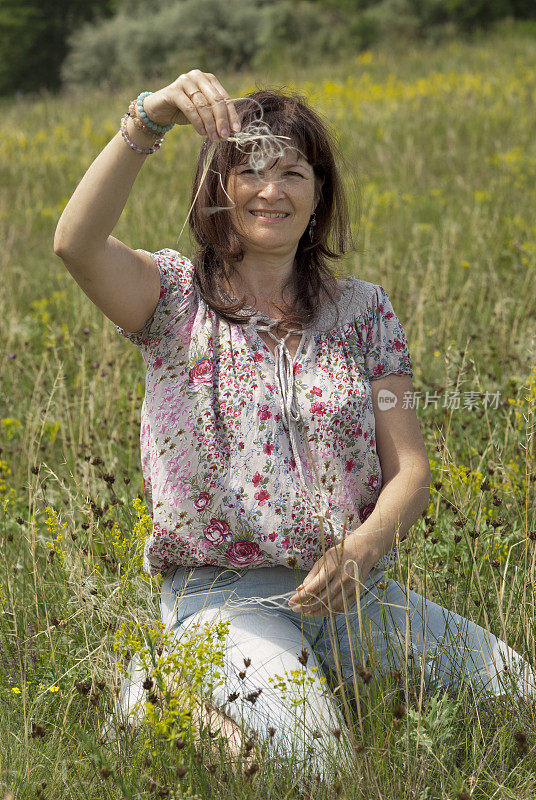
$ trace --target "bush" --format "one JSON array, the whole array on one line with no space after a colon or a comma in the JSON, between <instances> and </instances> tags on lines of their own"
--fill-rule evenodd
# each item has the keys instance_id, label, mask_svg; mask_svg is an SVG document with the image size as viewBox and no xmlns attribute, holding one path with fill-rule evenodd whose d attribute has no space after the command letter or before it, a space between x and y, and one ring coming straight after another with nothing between
<instances>
[{"instance_id":1,"label":"bush","mask_svg":"<svg viewBox=\"0 0 536 800\"><path fill-rule=\"evenodd\" d=\"M152 12L149 25L147 6L142 0L129 0L115 18L103 22L97 26L84 26L69 39L71 50L62 67L62 78L65 85L107 85L115 87L148 75L179 74L195 67L206 71L241 69L250 65L259 47L260 11L258 0L186 0L170 3L161 2L159 8Z\"/></svg>"},{"instance_id":2,"label":"bush","mask_svg":"<svg viewBox=\"0 0 536 800\"><path fill-rule=\"evenodd\" d=\"M381 39L439 38L448 30L468 32L489 25L508 14L536 17L536 6L527 0L434 0L306 0L169 0L123 0L116 17L80 27L69 39L70 51L60 71L64 85L120 86L128 82L174 76L195 67L210 72L269 67L273 62L305 65L340 54L355 52L370 46Z\"/></svg>"},{"instance_id":3,"label":"bush","mask_svg":"<svg viewBox=\"0 0 536 800\"><path fill-rule=\"evenodd\" d=\"M115 0L26 0L22 3L18 0L2 0L0 7L0 96L8 95L18 91L32 94L43 88L55 90L60 87L60 75L61 65L67 53L69 34L79 25L87 21L112 16L116 11Z\"/></svg>"},{"instance_id":4,"label":"bush","mask_svg":"<svg viewBox=\"0 0 536 800\"><path fill-rule=\"evenodd\" d=\"M383 0L383 2L373 4L357 15L352 25L353 36L359 37L360 47L366 47L382 37L400 37L411 38L419 31L420 25L419 18L412 8L411 0Z\"/></svg>"},{"instance_id":5,"label":"bush","mask_svg":"<svg viewBox=\"0 0 536 800\"><path fill-rule=\"evenodd\" d=\"M333 12L306 0L296 3L286 0L184 0L180 1L160 0L148 26L146 0L128 0L115 18L93 26L86 25L70 37L69 43L71 50L62 67L62 78L65 86L86 85L115 87L150 76L178 75L195 67L204 71L233 70L266 66L276 59L297 60L306 64L348 45L347 23L336 25Z\"/></svg>"},{"instance_id":6,"label":"bush","mask_svg":"<svg viewBox=\"0 0 536 800\"><path fill-rule=\"evenodd\" d=\"M438 29L454 28L461 32L469 32L479 28L486 28L504 17L536 18L536 3L531 0L451 0L322 0L326 6L344 10L349 17L352 30L357 36L371 41L384 35L388 37L394 34L428 36L434 36Z\"/></svg>"},{"instance_id":7,"label":"bush","mask_svg":"<svg viewBox=\"0 0 536 800\"><path fill-rule=\"evenodd\" d=\"M334 14L328 9L320 7L318 4L304 1L298 2L283 0L265 6L262 10L259 35L259 48L255 57L254 66L268 65L276 61L280 64L283 58L285 62L307 65L329 56L350 44L346 24L338 24Z\"/></svg>"},{"instance_id":8,"label":"bush","mask_svg":"<svg viewBox=\"0 0 536 800\"><path fill-rule=\"evenodd\" d=\"M205 71L212 71L216 68L229 70L242 69L250 64L258 47L259 27L259 3L254 0L185 0L180 6L179 25L175 48L187 54L191 64Z\"/></svg>"}]
</instances>

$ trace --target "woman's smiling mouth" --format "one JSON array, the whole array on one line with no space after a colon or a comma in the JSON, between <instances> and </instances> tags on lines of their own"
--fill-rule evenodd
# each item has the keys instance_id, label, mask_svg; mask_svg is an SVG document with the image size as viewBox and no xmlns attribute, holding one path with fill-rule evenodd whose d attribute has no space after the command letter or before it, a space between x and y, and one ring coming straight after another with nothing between
<instances>
[{"instance_id":1,"label":"woman's smiling mouth","mask_svg":"<svg viewBox=\"0 0 536 800\"><path fill-rule=\"evenodd\" d=\"M258 218L265 220L269 219L271 220L284 219L288 217L290 213L284 212L274 212L262 210L251 210L249 213Z\"/></svg>"}]
</instances>

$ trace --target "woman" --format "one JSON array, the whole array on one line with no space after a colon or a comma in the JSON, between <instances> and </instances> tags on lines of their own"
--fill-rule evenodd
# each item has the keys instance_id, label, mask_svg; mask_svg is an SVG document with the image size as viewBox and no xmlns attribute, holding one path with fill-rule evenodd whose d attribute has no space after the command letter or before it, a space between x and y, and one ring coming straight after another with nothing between
<instances>
[{"instance_id":1,"label":"woman","mask_svg":"<svg viewBox=\"0 0 536 800\"><path fill-rule=\"evenodd\" d=\"M332 142L323 121L298 97L263 90L233 102L215 76L195 69L153 94L142 93L122 121L122 128L92 164L62 214L56 233L55 250L86 294L142 352L147 368L141 432L144 490L154 524L144 552L144 570L164 576L160 606L167 628L182 637L198 621L229 619L224 683L213 692L213 704L243 729L331 777L335 766L352 766L351 736L335 698L335 684L352 680L357 670L367 680L384 676L389 669L424 668L426 681L455 690L464 681L477 694L501 694L504 664L512 671L528 667L521 656L479 626L427 600L387 576L385 569L393 563L397 545L428 505L431 472L417 417L403 395L413 391L411 361L405 333L382 286L358 279L336 280L328 265L350 246L349 220ZM162 143L162 128L189 123L204 139L193 187L190 225L199 248L192 261L175 250L134 251L111 235L142 163ZM250 137L261 118L283 150L259 166L257 140ZM120 700L128 714L142 693L143 670L133 661ZM281 692L283 675L308 678L306 704L294 705L291 689Z\"/></svg>"}]
</instances>

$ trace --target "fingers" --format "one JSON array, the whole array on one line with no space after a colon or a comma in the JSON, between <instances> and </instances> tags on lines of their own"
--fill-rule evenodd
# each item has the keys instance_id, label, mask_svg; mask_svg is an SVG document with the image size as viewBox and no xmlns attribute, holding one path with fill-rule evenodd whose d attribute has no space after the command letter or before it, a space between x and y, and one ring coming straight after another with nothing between
<instances>
[{"instance_id":1,"label":"fingers","mask_svg":"<svg viewBox=\"0 0 536 800\"><path fill-rule=\"evenodd\" d=\"M330 610L336 613L344 613L344 605L342 595L344 591L348 606L357 603L361 594L359 590L356 597L356 583L352 580L336 581L335 584L331 582L322 591L313 591L309 590L305 591L297 592L298 599L291 604L301 608L304 614L309 614L313 616L328 614Z\"/></svg>"},{"instance_id":2,"label":"fingers","mask_svg":"<svg viewBox=\"0 0 536 800\"><path fill-rule=\"evenodd\" d=\"M185 91L181 89L177 100L177 104L186 118L192 125L198 134L199 133L203 137L208 135L202 118L195 104Z\"/></svg>"},{"instance_id":3,"label":"fingers","mask_svg":"<svg viewBox=\"0 0 536 800\"><path fill-rule=\"evenodd\" d=\"M304 615L313 617L322 616L327 616L331 613L339 614L344 612L344 608L342 594L340 591L331 595L331 599L326 595L320 599L312 599L308 602L304 602L300 607L300 603L295 610L301 610Z\"/></svg>"},{"instance_id":4,"label":"fingers","mask_svg":"<svg viewBox=\"0 0 536 800\"><path fill-rule=\"evenodd\" d=\"M226 136L230 133L239 131L241 127L241 122L235 107L234 103L224 88L214 75L209 75L213 88L219 98L223 99L224 103L219 103L217 107L220 111L223 124L220 132L222 136ZM225 129L229 133L224 133Z\"/></svg>"},{"instance_id":5,"label":"fingers","mask_svg":"<svg viewBox=\"0 0 536 800\"><path fill-rule=\"evenodd\" d=\"M214 75L196 70L192 71L180 77L179 82L181 94L180 104L184 114L189 120L197 132L204 136L208 136L212 141L216 141L221 137L229 136L234 130L240 129L240 121L233 102Z\"/></svg>"}]
</instances>

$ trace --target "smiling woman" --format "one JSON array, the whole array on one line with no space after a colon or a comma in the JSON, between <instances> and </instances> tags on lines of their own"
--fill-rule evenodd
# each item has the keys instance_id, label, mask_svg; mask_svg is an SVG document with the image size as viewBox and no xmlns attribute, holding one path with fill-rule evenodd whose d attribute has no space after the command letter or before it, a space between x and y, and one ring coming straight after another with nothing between
<instances>
[{"instance_id":1,"label":"smiling woman","mask_svg":"<svg viewBox=\"0 0 536 800\"><path fill-rule=\"evenodd\" d=\"M321 181L317 178L311 165L297 152L289 149L285 155L265 171L257 171L242 165L232 168L226 190L233 204L228 213L230 222L247 248L239 265L240 285L248 291L245 301L260 310L272 313L271 305L284 314L285 302L283 296L278 300L276 293L283 259L288 255L288 267L291 275L293 254L305 229L309 224L318 200ZM222 285L234 295L233 281L226 275L222 280ZM283 257L275 261L274 257L278 252ZM282 287L281 295L287 287Z\"/></svg>"},{"instance_id":2,"label":"smiling woman","mask_svg":"<svg viewBox=\"0 0 536 800\"><path fill-rule=\"evenodd\" d=\"M210 142L206 141L201 150L192 191L191 228L200 247L191 260L195 266L194 286L211 308L229 322L244 322L252 313L251 308L275 313L289 325L298 326L311 323L318 314L323 300L337 298L338 291L330 262L339 258L353 246L346 200L336 160L337 150L327 126L299 95L259 89L234 103L244 129L259 119L259 106L262 111L262 122L269 128L271 135L287 142L282 156L269 162L263 170L252 169L249 159L254 146L238 148L230 141L222 141L213 155L208 172L202 184ZM205 209L212 206L222 209L221 213L206 215ZM221 287L231 293L226 302L222 302ZM228 300L237 294L239 298L234 304Z\"/></svg>"},{"instance_id":3,"label":"smiling woman","mask_svg":"<svg viewBox=\"0 0 536 800\"><path fill-rule=\"evenodd\" d=\"M431 484L428 460L415 409L402 403L404 393L413 391L411 357L405 331L383 286L353 277L339 281L329 265L351 246L350 225L331 136L321 118L299 96L263 89L233 103L215 76L193 70L154 94L141 93L122 132L93 163L74 193L57 228L57 250L85 291L113 321L118 332L141 349L147 369L140 438L145 496L153 526L144 548L144 568L150 575L164 574L160 607L163 621L177 638L189 633L207 611L210 621L221 615L230 620L221 686L212 701L238 724L282 747L282 753L333 778L338 769L352 768L352 725L342 721L334 694L322 686L322 679L352 680L367 659L379 681L394 664L400 670L422 667L424 680L457 690L466 682L475 694L501 694L507 663L510 677L526 672L519 687L535 696L536 680L524 659L487 631L410 591L387 575L399 543L426 507ZM191 229L199 247L191 260L175 250L134 251L109 235L121 212L148 147L147 138L186 120L204 137L192 190ZM259 106L273 136L284 137L288 147L258 169L229 133L256 120ZM307 698L280 694L284 674L298 676L298 687L308 687ZM121 707L126 717L132 712L128 679L121 692ZM144 677L132 663L128 676L143 688ZM379 400L382 390L391 400L385 407ZM336 637L323 624L328 615Z\"/></svg>"}]
</instances>

